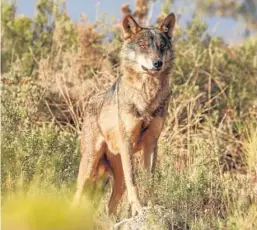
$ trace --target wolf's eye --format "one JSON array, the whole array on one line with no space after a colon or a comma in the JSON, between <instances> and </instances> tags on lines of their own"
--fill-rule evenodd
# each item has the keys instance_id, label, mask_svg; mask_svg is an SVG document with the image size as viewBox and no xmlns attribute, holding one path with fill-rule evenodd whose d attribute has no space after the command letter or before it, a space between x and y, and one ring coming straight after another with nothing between
<instances>
[{"instance_id":1,"label":"wolf's eye","mask_svg":"<svg viewBox=\"0 0 257 230\"><path fill-rule=\"evenodd\" d=\"M165 44L161 44L160 47L161 50L163 50L167 47L166 46Z\"/></svg>"}]
</instances>

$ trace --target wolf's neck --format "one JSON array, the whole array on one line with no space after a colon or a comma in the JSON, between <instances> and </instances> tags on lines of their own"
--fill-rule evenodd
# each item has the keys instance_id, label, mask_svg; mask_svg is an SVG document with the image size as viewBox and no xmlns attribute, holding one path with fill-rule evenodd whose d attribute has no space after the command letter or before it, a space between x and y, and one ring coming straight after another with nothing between
<instances>
[{"instance_id":1,"label":"wolf's neck","mask_svg":"<svg viewBox=\"0 0 257 230\"><path fill-rule=\"evenodd\" d=\"M123 70L123 79L134 88L141 92L139 93L143 95L144 95L145 99L149 101L149 102L155 99L160 91L161 90L165 89L167 87L168 89L168 73L164 72L158 75L151 75L144 73L140 73L136 72L131 68L126 66Z\"/></svg>"}]
</instances>

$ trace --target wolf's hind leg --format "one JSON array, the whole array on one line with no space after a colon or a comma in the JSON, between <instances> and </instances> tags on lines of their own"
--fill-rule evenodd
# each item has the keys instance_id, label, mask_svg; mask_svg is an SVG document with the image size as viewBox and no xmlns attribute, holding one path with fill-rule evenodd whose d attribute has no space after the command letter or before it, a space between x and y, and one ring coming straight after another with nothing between
<instances>
[{"instance_id":1,"label":"wolf's hind leg","mask_svg":"<svg viewBox=\"0 0 257 230\"><path fill-rule=\"evenodd\" d=\"M84 187L86 183L86 181L90 181L90 174L94 174L92 173L93 165L94 165L93 162L88 162L88 160L87 158L83 156L81 159L80 163L79 172L77 180L77 186L75 195L73 199L73 206L78 206L80 202L81 197L83 193ZM91 168L91 172L90 170ZM92 186L94 186L93 184Z\"/></svg>"},{"instance_id":2,"label":"wolf's hind leg","mask_svg":"<svg viewBox=\"0 0 257 230\"><path fill-rule=\"evenodd\" d=\"M104 151L104 143L103 143L100 148L93 152L92 150L95 148L89 148L87 152L83 154L80 163L78 176L77 181L77 186L75 195L73 201L73 206L78 206L85 186L86 181L87 182L92 182L92 188L90 189L94 190L96 178L97 176L97 166L100 158Z\"/></svg>"},{"instance_id":3,"label":"wolf's hind leg","mask_svg":"<svg viewBox=\"0 0 257 230\"><path fill-rule=\"evenodd\" d=\"M149 144L151 143L144 144L143 149L144 164L144 168L149 172L154 173L155 168L157 159L157 142L156 140L152 142L154 143Z\"/></svg>"},{"instance_id":4,"label":"wolf's hind leg","mask_svg":"<svg viewBox=\"0 0 257 230\"><path fill-rule=\"evenodd\" d=\"M111 167L113 174L113 187L111 197L109 201L108 207L108 211L109 215L114 214L116 214L118 205L123 195L125 190L125 186L124 177L121 159L120 155L112 155L110 161Z\"/></svg>"},{"instance_id":5,"label":"wolf's hind leg","mask_svg":"<svg viewBox=\"0 0 257 230\"><path fill-rule=\"evenodd\" d=\"M142 146L144 161L144 168L149 172L154 173L155 168L157 159L157 147L158 149L157 143L163 126L164 120L162 117L155 117L149 125L148 128L143 135L142 140L142 142L143 146Z\"/></svg>"}]
</instances>

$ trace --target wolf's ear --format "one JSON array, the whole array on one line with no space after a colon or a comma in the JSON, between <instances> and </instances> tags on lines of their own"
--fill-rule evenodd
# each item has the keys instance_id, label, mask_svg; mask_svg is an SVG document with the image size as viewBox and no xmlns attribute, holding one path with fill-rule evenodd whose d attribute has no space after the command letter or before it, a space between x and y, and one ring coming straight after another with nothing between
<instances>
[{"instance_id":1,"label":"wolf's ear","mask_svg":"<svg viewBox=\"0 0 257 230\"><path fill-rule=\"evenodd\" d=\"M175 25L176 20L175 17L174 13L170 13L163 21L159 27L160 31L164 32L170 39L172 36Z\"/></svg>"},{"instance_id":2,"label":"wolf's ear","mask_svg":"<svg viewBox=\"0 0 257 230\"><path fill-rule=\"evenodd\" d=\"M134 34L136 34L139 30L140 32L141 28L134 19L131 15L127 15L127 17L126 15L122 21L122 27L123 35L125 40L129 38Z\"/></svg>"}]
</instances>

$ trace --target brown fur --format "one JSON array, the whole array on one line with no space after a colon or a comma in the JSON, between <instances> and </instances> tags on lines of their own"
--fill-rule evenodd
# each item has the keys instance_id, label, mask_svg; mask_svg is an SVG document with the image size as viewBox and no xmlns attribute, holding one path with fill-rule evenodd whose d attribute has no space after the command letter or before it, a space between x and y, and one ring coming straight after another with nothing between
<instances>
[{"instance_id":1,"label":"brown fur","mask_svg":"<svg viewBox=\"0 0 257 230\"><path fill-rule=\"evenodd\" d=\"M171 67L173 55L172 45L170 41L175 21L174 14L170 14L164 21L158 29L141 28L130 15L126 16L123 20L122 25L125 41L121 52L122 62L122 70L123 76L117 79L113 86L109 89L96 95L90 100L82 129L81 142L81 150L82 158L80 164L77 185L77 191L74 198L74 204L78 204L86 181L91 181L95 183L98 179L111 174L113 178L113 188L108 207L110 214L116 212L118 204L126 188L127 189L129 202L132 207L132 213L140 213L142 209L137 192L134 170L133 155L139 151L143 151L144 167L149 172L153 172L155 167L157 154L157 142L163 126L167 112L169 97L169 84L168 77ZM153 62L158 57L163 63L162 67L157 69L151 66Z\"/></svg>"}]
</instances>

